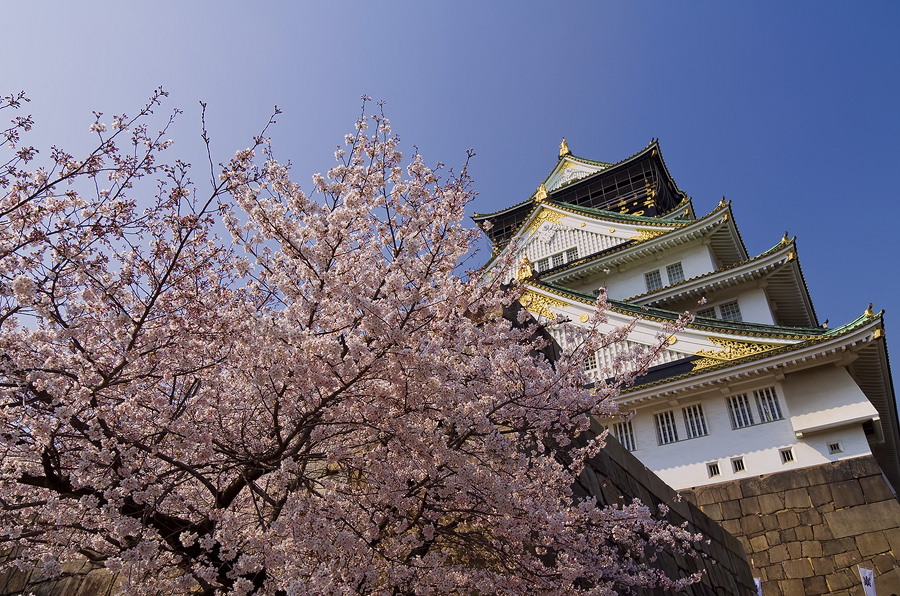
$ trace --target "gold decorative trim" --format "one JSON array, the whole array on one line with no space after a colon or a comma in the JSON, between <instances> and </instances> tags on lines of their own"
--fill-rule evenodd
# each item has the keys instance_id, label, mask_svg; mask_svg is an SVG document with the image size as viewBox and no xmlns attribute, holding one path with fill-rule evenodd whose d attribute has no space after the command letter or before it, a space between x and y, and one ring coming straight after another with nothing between
<instances>
[{"instance_id":1,"label":"gold decorative trim","mask_svg":"<svg viewBox=\"0 0 900 596\"><path fill-rule=\"evenodd\" d=\"M562 157L566 155L570 155L571 153L566 140L564 136L559 146L559 157Z\"/></svg>"},{"instance_id":2,"label":"gold decorative trim","mask_svg":"<svg viewBox=\"0 0 900 596\"><path fill-rule=\"evenodd\" d=\"M535 202L542 202L547 199L548 195L544 182L542 182L536 192L535 197Z\"/></svg>"},{"instance_id":3,"label":"gold decorative trim","mask_svg":"<svg viewBox=\"0 0 900 596\"><path fill-rule=\"evenodd\" d=\"M868 319L873 318L876 316L873 310L873 303L870 302L868 307L864 312L864 316Z\"/></svg>"},{"instance_id":4,"label":"gold decorative trim","mask_svg":"<svg viewBox=\"0 0 900 596\"><path fill-rule=\"evenodd\" d=\"M556 316L554 312L549 309L554 308L562 308L568 305L567 303L536 293L528 289L519 299L519 303L527 310L535 315L549 319L554 319Z\"/></svg>"},{"instance_id":5,"label":"gold decorative trim","mask_svg":"<svg viewBox=\"0 0 900 596\"><path fill-rule=\"evenodd\" d=\"M713 337L707 337L708 340L723 349L719 350L699 350L693 354L703 357L693 362L693 370L701 369L731 361L781 348L784 345L764 343L750 342L738 340Z\"/></svg>"},{"instance_id":6,"label":"gold decorative trim","mask_svg":"<svg viewBox=\"0 0 900 596\"><path fill-rule=\"evenodd\" d=\"M545 208L538 213L529 225L526 232L531 236L544 222L558 223L568 215Z\"/></svg>"},{"instance_id":7,"label":"gold decorative trim","mask_svg":"<svg viewBox=\"0 0 900 596\"><path fill-rule=\"evenodd\" d=\"M875 329L873 333L873 339L880 339L884 337L885 337L885 333L883 329Z\"/></svg>"},{"instance_id":8,"label":"gold decorative trim","mask_svg":"<svg viewBox=\"0 0 900 596\"><path fill-rule=\"evenodd\" d=\"M590 317L587 313L582 313L579 318L580 323L586 323L589 321Z\"/></svg>"},{"instance_id":9,"label":"gold decorative trim","mask_svg":"<svg viewBox=\"0 0 900 596\"><path fill-rule=\"evenodd\" d=\"M655 238L660 236L670 231L671 230L658 230L642 229L638 229L636 234L630 238L639 242L641 242Z\"/></svg>"}]
</instances>

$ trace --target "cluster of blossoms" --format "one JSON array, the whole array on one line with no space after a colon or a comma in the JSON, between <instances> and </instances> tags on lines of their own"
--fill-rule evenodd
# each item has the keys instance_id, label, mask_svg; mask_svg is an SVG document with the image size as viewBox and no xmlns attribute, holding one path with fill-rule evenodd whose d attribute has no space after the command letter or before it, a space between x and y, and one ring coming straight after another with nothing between
<instances>
[{"instance_id":1,"label":"cluster of blossoms","mask_svg":"<svg viewBox=\"0 0 900 596\"><path fill-rule=\"evenodd\" d=\"M221 168L220 178L203 194L191 181L186 163L161 161L169 118L155 135L149 125L165 94L159 89L136 117L115 116L108 131L96 114L97 149L81 160L54 148L44 169L26 168L36 151L19 149L19 134L32 125L21 117L2 135L12 153L0 176L0 543L21 548L18 566L59 574L63 562L84 558L122 576L117 588L128 594L478 594L612 594L638 586L673 589L692 579L669 580L644 560L661 549L688 549L697 537L659 520L644 506L602 507L571 492L585 459L602 447L604 435L587 437L592 415L613 413L617 382L587 390L582 357L628 333L601 334L590 329L573 339L575 348L554 364L541 354L547 344L528 317L508 316L520 291L479 275L458 276L477 233L460 225L472 194L465 168L456 173L429 168L418 154L405 164L384 115L361 117L331 171L315 177L308 195L275 159L264 133ZM213 231L223 224L232 237L224 242ZM645 367L654 350L632 355ZM23 98L10 96L3 106L16 110Z\"/></svg>"}]
</instances>

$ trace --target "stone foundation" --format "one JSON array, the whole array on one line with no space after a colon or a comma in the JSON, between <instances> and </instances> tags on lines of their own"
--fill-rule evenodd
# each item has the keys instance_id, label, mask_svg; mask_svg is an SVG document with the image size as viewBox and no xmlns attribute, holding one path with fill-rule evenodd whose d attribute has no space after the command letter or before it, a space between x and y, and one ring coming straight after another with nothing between
<instances>
[{"instance_id":1,"label":"stone foundation","mask_svg":"<svg viewBox=\"0 0 900 596\"><path fill-rule=\"evenodd\" d=\"M681 491L682 495L743 543L755 577L761 577L764 596L810 596L829 593L848 596L863 594L857 564L874 569L876 589L880 595L900 594L900 506L872 456L858 458Z\"/></svg>"}]
</instances>

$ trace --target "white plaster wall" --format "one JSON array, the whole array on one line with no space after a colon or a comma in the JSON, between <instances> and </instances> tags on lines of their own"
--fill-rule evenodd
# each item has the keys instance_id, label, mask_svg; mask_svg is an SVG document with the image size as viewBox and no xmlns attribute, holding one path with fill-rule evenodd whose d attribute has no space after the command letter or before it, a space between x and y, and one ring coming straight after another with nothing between
<instances>
[{"instance_id":1,"label":"white plaster wall","mask_svg":"<svg viewBox=\"0 0 900 596\"><path fill-rule=\"evenodd\" d=\"M660 269L664 286L669 285L665 269L666 266L678 262L682 263L685 279L708 273L714 270L712 256L708 246L698 243L686 248L660 253L658 258L645 260L638 264L631 265L626 269L614 269L608 274L601 273L597 276L572 286L575 290L589 294L602 286L606 287L610 298L620 300L645 293L647 289L644 274L655 269Z\"/></svg>"},{"instance_id":2,"label":"white plaster wall","mask_svg":"<svg viewBox=\"0 0 900 596\"><path fill-rule=\"evenodd\" d=\"M836 366L825 366L787 375L782 383L786 399L790 405L792 425L795 431L801 432L807 429L838 424L843 420L852 419L868 416L877 417L877 412L845 368Z\"/></svg>"},{"instance_id":3,"label":"white plaster wall","mask_svg":"<svg viewBox=\"0 0 900 596\"><path fill-rule=\"evenodd\" d=\"M774 383L784 419L739 429L732 429L725 396L720 392L708 393L695 400L681 399L676 406L666 402L640 408L632 420L637 447L633 453L641 462L675 489L687 488L814 465L869 454L868 443L859 423L809 435L800 440L796 437L791 421L792 410L780 383ZM687 440L682 407L698 402L702 404L709 432L707 436ZM667 408L674 411L679 438L678 442L661 446L657 444L654 414ZM792 384L792 400L798 393L815 394L819 390L814 374L807 380L799 379ZM794 461L786 464L782 463L779 449L793 447ZM743 456L745 471L737 473L733 471L731 459ZM707 463L718 461L720 475L710 478L707 471ZM829 454L828 443L841 442L842 453ZM746 392L753 408L755 404L751 389ZM827 365L816 369L827 373L831 366ZM770 382L761 382L756 388L774 385ZM758 419L757 413L754 409L754 419Z\"/></svg>"}]
</instances>

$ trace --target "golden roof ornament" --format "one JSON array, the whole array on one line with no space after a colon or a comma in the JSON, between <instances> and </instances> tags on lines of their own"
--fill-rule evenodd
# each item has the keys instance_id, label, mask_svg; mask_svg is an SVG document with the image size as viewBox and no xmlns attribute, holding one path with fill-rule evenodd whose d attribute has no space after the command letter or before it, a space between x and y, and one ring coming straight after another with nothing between
<instances>
[{"instance_id":1,"label":"golden roof ornament","mask_svg":"<svg viewBox=\"0 0 900 596\"><path fill-rule=\"evenodd\" d=\"M724 194L721 199L718 206L721 208L726 207L727 205L726 198Z\"/></svg>"},{"instance_id":2,"label":"golden roof ornament","mask_svg":"<svg viewBox=\"0 0 900 596\"><path fill-rule=\"evenodd\" d=\"M788 231L785 231L785 233L781 241L781 244L788 244L790 241L789 235Z\"/></svg>"},{"instance_id":3,"label":"golden roof ornament","mask_svg":"<svg viewBox=\"0 0 900 596\"><path fill-rule=\"evenodd\" d=\"M523 255L522 261L518 267L515 276L517 280L522 281L529 279L533 276L532 268L531 263L527 255Z\"/></svg>"},{"instance_id":4,"label":"golden roof ornament","mask_svg":"<svg viewBox=\"0 0 900 596\"><path fill-rule=\"evenodd\" d=\"M876 316L873 310L873 303L870 302L868 307L865 311L864 314L866 318L872 318Z\"/></svg>"},{"instance_id":5,"label":"golden roof ornament","mask_svg":"<svg viewBox=\"0 0 900 596\"><path fill-rule=\"evenodd\" d=\"M548 195L543 181L536 192L535 197L536 202L542 202L547 199Z\"/></svg>"},{"instance_id":6,"label":"golden roof ornament","mask_svg":"<svg viewBox=\"0 0 900 596\"><path fill-rule=\"evenodd\" d=\"M559 156L560 158L566 155L570 155L571 153L566 140L564 136L559 146Z\"/></svg>"}]
</instances>

